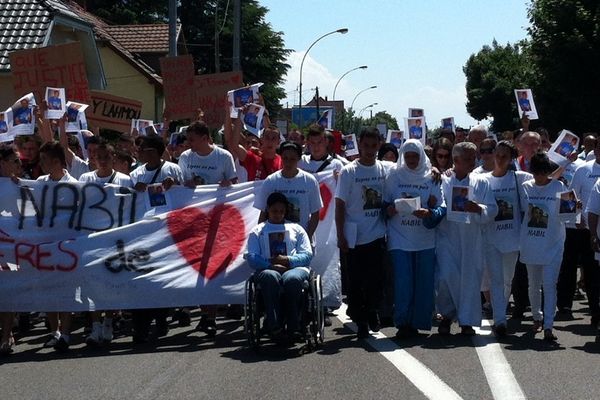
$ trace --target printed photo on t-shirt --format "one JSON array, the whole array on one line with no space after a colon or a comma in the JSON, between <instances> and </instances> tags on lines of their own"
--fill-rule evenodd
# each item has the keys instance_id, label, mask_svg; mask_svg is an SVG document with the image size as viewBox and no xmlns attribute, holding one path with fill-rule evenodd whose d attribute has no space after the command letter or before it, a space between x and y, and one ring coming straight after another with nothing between
<instances>
[{"instance_id":1,"label":"printed photo on t-shirt","mask_svg":"<svg viewBox=\"0 0 600 400\"><path fill-rule=\"evenodd\" d=\"M365 186L362 187L363 205L363 210L372 209L380 209L382 206L382 194L377 191L376 189Z\"/></svg>"},{"instance_id":2,"label":"printed photo on t-shirt","mask_svg":"<svg viewBox=\"0 0 600 400\"><path fill-rule=\"evenodd\" d=\"M574 190L569 191L560 193L560 201L559 214L573 214L577 212L576 208L577 206L577 198Z\"/></svg>"},{"instance_id":3,"label":"printed photo on t-shirt","mask_svg":"<svg viewBox=\"0 0 600 400\"><path fill-rule=\"evenodd\" d=\"M206 179L200 175L192 174L192 179L195 185L197 186L204 185L206 181Z\"/></svg>"},{"instance_id":4,"label":"printed photo on t-shirt","mask_svg":"<svg viewBox=\"0 0 600 400\"><path fill-rule=\"evenodd\" d=\"M529 204L528 208L529 210L529 215L528 228L535 228L548 229L548 218L549 214L543 205L539 204Z\"/></svg>"},{"instance_id":5,"label":"printed photo on t-shirt","mask_svg":"<svg viewBox=\"0 0 600 400\"><path fill-rule=\"evenodd\" d=\"M469 199L469 186L454 186L452 189L452 206L450 210L458 212L466 212L465 207Z\"/></svg>"},{"instance_id":6,"label":"printed photo on t-shirt","mask_svg":"<svg viewBox=\"0 0 600 400\"><path fill-rule=\"evenodd\" d=\"M269 253L271 258L275 257L279 255L287 255L287 247L285 238L285 234L284 230L279 232L271 232L268 234L269 240Z\"/></svg>"},{"instance_id":7,"label":"printed photo on t-shirt","mask_svg":"<svg viewBox=\"0 0 600 400\"><path fill-rule=\"evenodd\" d=\"M514 216L514 209L513 205L508 198L504 198L498 197L496 200L498 208L498 213L496 217L495 216L495 221L500 221L513 220Z\"/></svg>"},{"instance_id":8,"label":"printed photo on t-shirt","mask_svg":"<svg viewBox=\"0 0 600 400\"><path fill-rule=\"evenodd\" d=\"M287 198L288 202L288 205L286 214L286 218L287 220L292 222L299 223L300 221L300 202L298 198L293 197L289 197Z\"/></svg>"}]
</instances>

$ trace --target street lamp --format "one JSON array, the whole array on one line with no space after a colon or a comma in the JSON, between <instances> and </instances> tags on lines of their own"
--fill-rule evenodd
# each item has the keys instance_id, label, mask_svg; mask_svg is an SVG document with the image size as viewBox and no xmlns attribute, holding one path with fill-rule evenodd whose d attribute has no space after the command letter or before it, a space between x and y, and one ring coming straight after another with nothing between
<instances>
[{"instance_id":1,"label":"street lamp","mask_svg":"<svg viewBox=\"0 0 600 400\"><path fill-rule=\"evenodd\" d=\"M364 92L372 89L376 89L378 87L374 85L374 86L369 87L359 92L354 98L351 104L350 109L354 109L353 108L354 103L358 96Z\"/></svg>"},{"instance_id":2,"label":"street lamp","mask_svg":"<svg viewBox=\"0 0 600 400\"><path fill-rule=\"evenodd\" d=\"M374 103L373 103L367 106L360 110L359 115L359 119L362 115L362 114L366 109L371 108L379 104L376 102Z\"/></svg>"},{"instance_id":3,"label":"street lamp","mask_svg":"<svg viewBox=\"0 0 600 400\"><path fill-rule=\"evenodd\" d=\"M346 34L349 30L346 28L339 29L325 34L316 39L309 47L306 51L301 62L300 70L299 91L299 101L300 123L300 129L302 126L302 79L303 65L306 57L311 48L319 41L324 38L330 35L337 33Z\"/></svg>"},{"instance_id":4,"label":"street lamp","mask_svg":"<svg viewBox=\"0 0 600 400\"><path fill-rule=\"evenodd\" d=\"M351 69L343 74L338 80L335 85L333 93L333 101L335 101L336 90L338 85L343 78L348 74L353 71L360 69L366 69L369 67L366 65L362 65L364 66L361 66Z\"/></svg>"}]
</instances>

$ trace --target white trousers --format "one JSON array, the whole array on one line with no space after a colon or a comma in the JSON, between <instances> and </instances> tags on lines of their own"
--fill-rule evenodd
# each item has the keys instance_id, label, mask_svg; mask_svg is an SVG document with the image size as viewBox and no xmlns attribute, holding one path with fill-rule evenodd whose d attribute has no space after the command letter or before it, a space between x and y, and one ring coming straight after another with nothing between
<instances>
[{"instance_id":1,"label":"white trousers","mask_svg":"<svg viewBox=\"0 0 600 400\"><path fill-rule=\"evenodd\" d=\"M490 291L494 325L506 324L506 310L509 298L511 293L512 281L514 275L515 267L519 252L517 251L505 253L501 253L493 244L486 246L486 267L489 273L490 279Z\"/></svg>"},{"instance_id":2,"label":"white trousers","mask_svg":"<svg viewBox=\"0 0 600 400\"><path fill-rule=\"evenodd\" d=\"M543 318L543 325L544 329L552 329L553 325L557 300L557 283L561 262L560 258L547 265L531 264L526 264L528 274L529 286L529 298L531 305L533 319L540 322ZM543 287L544 304L544 308L542 313L541 304L542 289Z\"/></svg>"}]
</instances>

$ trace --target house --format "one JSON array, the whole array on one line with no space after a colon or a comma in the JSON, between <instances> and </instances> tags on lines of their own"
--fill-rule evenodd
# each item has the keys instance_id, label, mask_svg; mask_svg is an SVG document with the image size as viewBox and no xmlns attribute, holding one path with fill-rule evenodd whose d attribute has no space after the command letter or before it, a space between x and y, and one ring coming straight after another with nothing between
<instances>
[{"instance_id":1,"label":"house","mask_svg":"<svg viewBox=\"0 0 600 400\"><path fill-rule=\"evenodd\" d=\"M161 121L164 104L162 81L159 71L158 59L168 54L168 24L148 25L116 26L108 24L71 0L9 0L0 3L0 81L0 108L6 108L16 100L14 95L8 54L15 50L40 47L79 41L82 46L90 89L105 91L109 94L135 99L143 103L141 118ZM178 46L185 54L185 44L178 28Z\"/></svg>"}]
</instances>

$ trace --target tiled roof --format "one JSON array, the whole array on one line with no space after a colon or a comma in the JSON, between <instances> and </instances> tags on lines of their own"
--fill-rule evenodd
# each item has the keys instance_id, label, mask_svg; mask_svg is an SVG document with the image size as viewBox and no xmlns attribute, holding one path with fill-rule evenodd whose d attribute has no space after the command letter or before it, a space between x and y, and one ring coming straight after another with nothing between
<instances>
[{"instance_id":1,"label":"tiled roof","mask_svg":"<svg viewBox=\"0 0 600 400\"><path fill-rule=\"evenodd\" d=\"M107 32L129 51L133 53L168 53L169 49L169 24L152 24L150 25L116 25L106 26ZM178 32L179 34L179 25Z\"/></svg>"},{"instance_id":2,"label":"tiled roof","mask_svg":"<svg viewBox=\"0 0 600 400\"><path fill-rule=\"evenodd\" d=\"M92 27L97 38L104 41L142 73L158 84L162 84L162 79L155 71L125 47L114 37L107 30L110 26L98 17L88 12L72 0L0 0L0 71L10 71L10 61L7 53L17 50L42 46L54 15L60 15L81 22L87 23ZM168 27L165 35L168 49Z\"/></svg>"},{"instance_id":3,"label":"tiled roof","mask_svg":"<svg viewBox=\"0 0 600 400\"><path fill-rule=\"evenodd\" d=\"M50 9L45 2L37 0L0 0L0 71L6 71L10 69L10 61L7 55L12 51L40 46L43 44L47 31L52 19Z\"/></svg>"}]
</instances>

